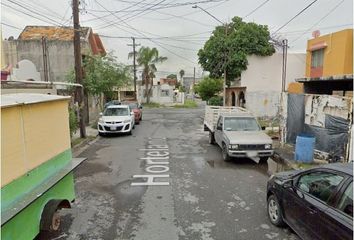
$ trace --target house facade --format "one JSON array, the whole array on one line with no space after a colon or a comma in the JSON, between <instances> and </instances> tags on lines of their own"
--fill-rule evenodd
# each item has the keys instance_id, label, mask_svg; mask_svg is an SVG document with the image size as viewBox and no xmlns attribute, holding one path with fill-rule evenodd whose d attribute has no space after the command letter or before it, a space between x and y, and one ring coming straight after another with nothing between
<instances>
[{"instance_id":1,"label":"house facade","mask_svg":"<svg viewBox=\"0 0 354 240\"><path fill-rule=\"evenodd\" d=\"M252 55L247 57L248 63L247 69L241 73L240 79L236 80L230 87L226 88L226 106L239 106L247 108L258 117L273 117L277 115L279 110L280 96L282 89L282 53L276 53L271 56L264 57ZM297 53L289 53L287 57L287 66L285 87L292 82L294 82L296 78L303 77L303 69L305 69L305 54Z\"/></svg>"},{"instance_id":2,"label":"house facade","mask_svg":"<svg viewBox=\"0 0 354 240\"><path fill-rule=\"evenodd\" d=\"M353 29L347 29L322 36L318 36L308 41L307 46L306 66L305 77L297 79L297 82L303 84L304 93L317 94L323 94L353 97Z\"/></svg>"},{"instance_id":3,"label":"house facade","mask_svg":"<svg viewBox=\"0 0 354 240\"><path fill-rule=\"evenodd\" d=\"M17 39L11 38L2 42L4 53L4 60L6 64L11 65L15 67L21 60L28 60L33 62L40 74L40 79L43 81L58 82L64 82L68 73L73 70L75 65L73 40L74 32L72 27L35 26L34 26L26 26ZM94 33L90 27L82 27L80 31L81 49L82 55L105 55L106 53L105 49L98 35Z\"/></svg>"},{"instance_id":4,"label":"house facade","mask_svg":"<svg viewBox=\"0 0 354 240\"><path fill-rule=\"evenodd\" d=\"M299 134L304 134L309 135L315 138L315 151L332 162L351 160L349 156L353 151L350 141L352 137L353 116L353 29L348 29L321 36L315 33L313 39L308 40L307 47L306 66L304 69L305 77L296 79L297 82L292 84L283 106L284 111L283 116L286 121L284 128L286 143L296 144L296 139Z\"/></svg>"}]
</instances>

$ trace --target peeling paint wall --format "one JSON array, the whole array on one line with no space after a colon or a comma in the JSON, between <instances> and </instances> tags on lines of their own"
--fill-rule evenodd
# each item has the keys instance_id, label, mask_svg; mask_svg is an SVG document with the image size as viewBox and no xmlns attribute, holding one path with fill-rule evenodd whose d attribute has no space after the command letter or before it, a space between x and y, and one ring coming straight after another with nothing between
<instances>
[{"instance_id":1,"label":"peeling paint wall","mask_svg":"<svg viewBox=\"0 0 354 240\"><path fill-rule=\"evenodd\" d=\"M323 95L305 95L305 124L321 127L325 127L325 116L326 114L337 117L340 117L344 119L348 119L350 111L350 98L344 98L339 96Z\"/></svg>"}]
</instances>

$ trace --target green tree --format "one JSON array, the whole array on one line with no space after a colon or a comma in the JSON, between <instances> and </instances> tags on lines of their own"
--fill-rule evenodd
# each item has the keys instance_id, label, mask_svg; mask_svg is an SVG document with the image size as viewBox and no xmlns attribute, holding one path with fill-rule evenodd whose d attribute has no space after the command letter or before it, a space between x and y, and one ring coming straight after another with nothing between
<instances>
[{"instance_id":1,"label":"green tree","mask_svg":"<svg viewBox=\"0 0 354 240\"><path fill-rule=\"evenodd\" d=\"M196 85L195 86L195 92L199 94L202 99L203 100L207 101L212 97L216 96L216 94L220 92L223 88L223 81L222 79L218 79L207 77L206 77Z\"/></svg>"},{"instance_id":2,"label":"green tree","mask_svg":"<svg viewBox=\"0 0 354 240\"><path fill-rule=\"evenodd\" d=\"M176 79L177 81L177 75L175 74L170 74L165 78L172 79Z\"/></svg>"},{"instance_id":3,"label":"green tree","mask_svg":"<svg viewBox=\"0 0 354 240\"><path fill-rule=\"evenodd\" d=\"M185 76L185 72L182 68L179 72L180 78L181 82L182 81L184 74Z\"/></svg>"},{"instance_id":4,"label":"green tree","mask_svg":"<svg viewBox=\"0 0 354 240\"><path fill-rule=\"evenodd\" d=\"M226 75L228 85L234 79L241 76L241 72L247 69L247 55L270 56L275 52L274 46L270 42L271 37L267 25L260 25L250 22L243 22L240 17L234 17L231 23L226 24L227 32L227 36L225 30L225 26L220 26L216 27L208 41L205 43L203 48L198 51L199 62L204 69L210 72L210 77L219 78L223 75L226 67L227 77Z\"/></svg>"},{"instance_id":5,"label":"green tree","mask_svg":"<svg viewBox=\"0 0 354 240\"><path fill-rule=\"evenodd\" d=\"M168 57L163 57L159 56L159 52L156 48L142 47L141 47L137 53L137 59L136 59L139 66L143 67L143 84L145 84L145 89L146 103L150 103L149 95L152 85L152 81L155 76L155 72L157 71L156 65L157 63L161 63L168 59L166 58ZM129 53L128 57L130 58L133 57L133 53ZM150 83L151 85L150 90L149 87Z\"/></svg>"},{"instance_id":6,"label":"green tree","mask_svg":"<svg viewBox=\"0 0 354 240\"><path fill-rule=\"evenodd\" d=\"M84 77L83 84L86 91L94 97L95 97L102 110L103 108L103 104L101 100L102 93L106 98L112 98L115 90L126 86L130 85L132 79L130 73L130 68L122 64L118 63L115 57L110 53L103 57L99 56L89 56L85 58L84 65Z\"/></svg>"}]
</instances>

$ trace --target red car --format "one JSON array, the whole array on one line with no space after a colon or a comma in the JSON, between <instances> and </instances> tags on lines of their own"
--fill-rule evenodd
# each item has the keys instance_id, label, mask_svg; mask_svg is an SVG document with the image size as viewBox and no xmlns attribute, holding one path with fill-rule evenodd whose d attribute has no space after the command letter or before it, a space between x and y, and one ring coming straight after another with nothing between
<instances>
[{"instance_id":1,"label":"red car","mask_svg":"<svg viewBox=\"0 0 354 240\"><path fill-rule=\"evenodd\" d=\"M128 106L131 108L135 115L135 123L138 124L139 124L141 120L142 122L142 107L139 103L135 102L123 102L122 104L130 105Z\"/></svg>"}]
</instances>

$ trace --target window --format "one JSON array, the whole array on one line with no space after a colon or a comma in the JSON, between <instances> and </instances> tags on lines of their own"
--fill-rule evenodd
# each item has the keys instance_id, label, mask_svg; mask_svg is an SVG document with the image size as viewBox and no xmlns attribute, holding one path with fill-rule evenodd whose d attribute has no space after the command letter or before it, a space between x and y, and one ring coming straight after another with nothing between
<instances>
[{"instance_id":1,"label":"window","mask_svg":"<svg viewBox=\"0 0 354 240\"><path fill-rule=\"evenodd\" d=\"M168 97L169 95L169 90L161 90L161 97Z\"/></svg>"},{"instance_id":2,"label":"window","mask_svg":"<svg viewBox=\"0 0 354 240\"><path fill-rule=\"evenodd\" d=\"M337 208L347 214L348 216L353 217L353 182L351 182L351 183L347 188L342 197L339 203Z\"/></svg>"},{"instance_id":3,"label":"window","mask_svg":"<svg viewBox=\"0 0 354 240\"><path fill-rule=\"evenodd\" d=\"M312 51L311 60L311 67L314 68L322 67L323 66L324 50L325 49L318 49L320 50L316 50Z\"/></svg>"},{"instance_id":4,"label":"window","mask_svg":"<svg viewBox=\"0 0 354 240\"><path fill-rule=\"evenodd\" d=\"M248 117L236 117L238 118L230 117L226 117L224 121L224 129L227 131L258 131L261 129L260 128L256 120L256 119Z\"/></svg>"},{"instance_id":5,"label":"window","mask_svg":"<svg viewBox=\"0 0 354 240\"><path fill-rule=\"evenodd\" d=\"M217 127L221 127L221 129L223 124L222 123L222 118L221 116L218 120L217 125Z\"/></svg>"},{"instance_id":6,"label":"window","mask_svg":"<svg viewBox=\"0 0 354 240\"><path fill-rule=\"evenodd\" d=\"M342 176L331 173L326 172L322 172L318 171L320 172L315 172L301 176L297 184L298 187L305 192L327 203L330 197L334 192L336 188L340 183L343 179L343 177Z\"/></svg>"},{"instance_id":7,"label":"window","mask_svg":"<svg viewBox=\"0 0 354 240\"><path fill-rule=\"evenodd\" d=\"M129 109L127 108L106 108L103 114L105 116L125 116L129 115Z\"/></svg>"}]
</instances>

